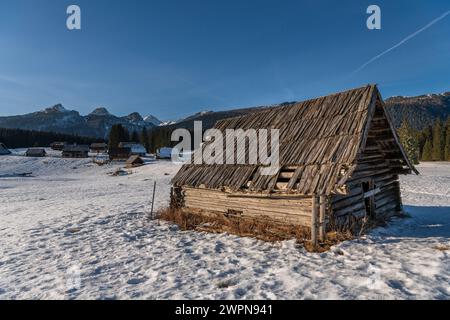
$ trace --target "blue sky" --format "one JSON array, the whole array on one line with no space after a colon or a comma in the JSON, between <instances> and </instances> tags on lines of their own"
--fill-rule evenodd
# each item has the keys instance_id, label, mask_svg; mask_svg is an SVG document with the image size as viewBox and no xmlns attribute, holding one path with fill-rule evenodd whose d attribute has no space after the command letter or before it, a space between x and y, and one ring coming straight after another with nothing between
<instances>
[{"instance_id":1,"label":"blue sky","mask_svg":"<svg viewBox=\"0 0 450 320\"><path fill-rule=\"evenodd\" d=\"M450 15L356 73L356 69L376 55L391 47L450 9L449 0L423 1L330 1L270 0L147 0L1 0L0 5L0 115L24 114L58 103L85 114L100 106L107 107L112 113L123 115L136 111L142 114L152 114L164 120L175 119L203 110L219 110L300 100L377 82L384 97L395 95L413 95L450 90ZM82 9L82 31L69 31L66 27L66 7L77 3ZM372 4L380 5L382 14L382 30L368 30L366 8Z\"/></svg>"}]
</instances>

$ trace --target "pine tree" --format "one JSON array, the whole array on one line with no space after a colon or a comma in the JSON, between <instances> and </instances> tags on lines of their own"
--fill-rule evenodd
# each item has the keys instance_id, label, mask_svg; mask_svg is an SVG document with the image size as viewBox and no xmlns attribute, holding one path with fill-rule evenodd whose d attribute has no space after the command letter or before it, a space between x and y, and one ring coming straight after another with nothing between
<instances>
[{"instance_id":1,"label":"pine tree","mask_svg":"<svg viewBox=\"0 0 450 320\"><path fill-rule=\"evenodd\" d=\"M432 159L432 144L430 140L428 138L425 143L422 155L421 160L426 161L431 161Z\"/></svg>"},{"instance_id":2,"label":"pine tree","mask_svg":"<svg viewBox=\"0 0 450 320\"><path fill-rule=\"evenodd\" d=\"M148 153L150 151L149 144L149 139L148 132L146 128L143 128L140 135L140 142L146 149Z\"/></svg>"},{"instance_id":3,"label":"pine tree","mask_svg":"<svg viewBox=\"0 0 450 320\"><path fill-rule=\"evenodd\" d=\"M129 142L130 140L130 135L127 129L121 125L119 125L119 138L120 142Z\"/></svg>"},{"instance_id":4,"label":"pine tree","mask_svg":"<svg viewBox=\"0 0 450 320\"><path fill-rule=\"evenodd\" d=\"M131 137L131 141L134 142L139 143L140 140L139 137L138 133L135 131L133 131Z\"/></svg>"},{"instance_id":5,"label":"pine tree","mask_svg":"<svg viewBox=\"0 0 450 320\"><path fill-rule=\"evenodd\" d=\"M119 144L119 126L121 125L113 125L110 130L108 144L109 148L117 148Z\"/></svg>"},{"instance_id":6,"label":"pine tree","mask_svg":"<svg viewBox=\"0 0 450 320\"><path fill-rule=\"evenodd\" d=\"M443 160L444 156L444 152L443 133L442 126L440 120L438 119L435 124L434 128L433 129L433 141L432 156L432 160L437 161Z\"/></svg>"},{"instance_id":7,"label":"pine tree","mask_svg":"<svg viewBox=\"0 0 450 320\"><path fill-rule=\"evenodd\" d=\"M128 142L130 138L129 135L128 131L121 124L117 124L112 126L109 135L109 140L108 144L110 148L114 148L118 147L120 142Z\"/></svg>"},{"instance_id":8,"label":"pine tree","mask_svg":"<svg viewBox=\"0 0 450 320\"><path fill-rule=\"evenodd\" d=\"M412 128L406 118L404 120L401 126L398 130L398 134L401 142L406 153L410 161L415 164L419 164L419 149L418 136L416 132Z\"/></svg>"}]
</instances>

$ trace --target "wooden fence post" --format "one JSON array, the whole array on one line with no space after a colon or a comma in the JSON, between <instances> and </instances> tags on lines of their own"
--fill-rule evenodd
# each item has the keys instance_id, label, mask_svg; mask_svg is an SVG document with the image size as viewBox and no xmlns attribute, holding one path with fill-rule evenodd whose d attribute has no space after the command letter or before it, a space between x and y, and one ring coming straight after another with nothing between
<instances>
[{"instance_id":1,"label":"wooden fence post","mask_svg":"<svg viewBox=\"0 0 450 320\"><path fill-rule=\"evenodd\" d=\"M320 206L319 225L319 237L320 241L324 241L326 236L326 221L325 223L326 215L326 207L327 197L323 195L321 195L320 198Z\"/></svg>"},{"instance_id":2,"label":"wooden fence post","mask_svg":"<svg viewBox=\"0 0 450 320\"><path fill-rule=\"evenodd\" d=\"M312 197L312 208L311 227L311 241L314 248L316 248L318 243L317 234L318 206L317 195L313 194Z\"/></svg>"},{"instance_id":3,"label":"wooden fence post","mask_svg":"<svg viewBox=\"0 0 450 320\"><path fill-rule=\"evenodd\" d=\"M154 205L155 196L156 188L156 179L154 182L153 191L152 200L151 207L151 211L150 215L151 219L154 219L153 215Z\"/></svg>"}]
</instances>

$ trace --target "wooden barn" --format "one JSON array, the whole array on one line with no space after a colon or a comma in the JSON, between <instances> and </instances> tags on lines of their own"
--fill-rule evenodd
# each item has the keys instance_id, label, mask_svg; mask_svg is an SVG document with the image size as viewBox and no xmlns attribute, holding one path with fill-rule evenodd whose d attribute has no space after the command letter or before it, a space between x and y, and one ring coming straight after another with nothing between
<instances>
[{"instance_id":1,"label":"wooden barn","mask_svg":"<svg viewBox=\"0 0 450 320\"><path fill-rule=\"evenodd\" d=\"M79 145L75 144L73 145L65 145L62 151L62 157L65 158L88 158L89 149L89 145Z\"/></svg>"},{"instance_id":2,"label":"wooden barn","mask_svg":"<svg viewBox=\"0 0 450 320\"><path fill-rule=\"evenodd\" d=\"M46 156L46 152L44 148L28 148L25 154L28 157L44 157Z\"/></svg>"},{"instance_id":3,"label":"wooden barn","mask_svg":"<svg viewBox=\"0 0 450 320\"><path fill-rule=\"evenodd\" d=\"M364 87L302 102L269 109L248 115L219 121L214 127L223 132L227 129L280 129L279 170L272 176L260 176L260 165L230 165L184 164L172 181L171 206L191 214L226 217L253 218L275 224L286 224L303 227L310 231L312 242L324 239L328 231L339 230L356 230L372 219L385 219L402 211L399 178L400 174L418 173L405 154L376 85L369 85Z\"/></svg>"},{"instance_id":4,"label":"wooden barn","mask_svg":"<svg viewBox=\"0 0 450 320\"><path fill-rule=\"evenodd\" d=\"M100 153L106 153L108 149L108 147L106 143L92 143L90 146L90 152L99 154Z\"/></svg>"}]
</instances>

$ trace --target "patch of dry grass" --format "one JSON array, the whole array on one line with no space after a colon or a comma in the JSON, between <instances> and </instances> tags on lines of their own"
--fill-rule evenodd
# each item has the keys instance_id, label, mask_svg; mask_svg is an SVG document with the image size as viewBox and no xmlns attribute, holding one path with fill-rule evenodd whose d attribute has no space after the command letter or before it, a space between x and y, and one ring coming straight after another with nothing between
<instances>
[{"instance_id":1,"label":"patch of dry grass","mask_svg":"<svg viewBox=\"0 0 450 320\"><path fill-rule=\"evenodd\" d=\"M444 245L437 245L433 247L433 249L438 250L443 252L446 251L450 250L450 246Z\"/></svg>"},{"instance_id":2,"label":"patch of dry grass","mask_svg":"<svg viewBox=\"0 0 450 320\"><path fill-rule=\"evenodd\" d=\"M206 215L188 212L184 210L170 208L166 208L157 212L157 218L175 223L183 230L190 230L203 231L217 233L222 233L226 232L232 234L244 237L253 237L264 241L273 242L296 239L298 243L303 245L307 251L316 252L321 252L328 251L332 245L353 238L349 232L331 232L327 234L327 239L316 247L313 246L310 240L310 228L295 225L278 223L268 220L263 217L257 219L253 218L245 218L232 216L218 215Z\"/></svg>"}]
</instances>

